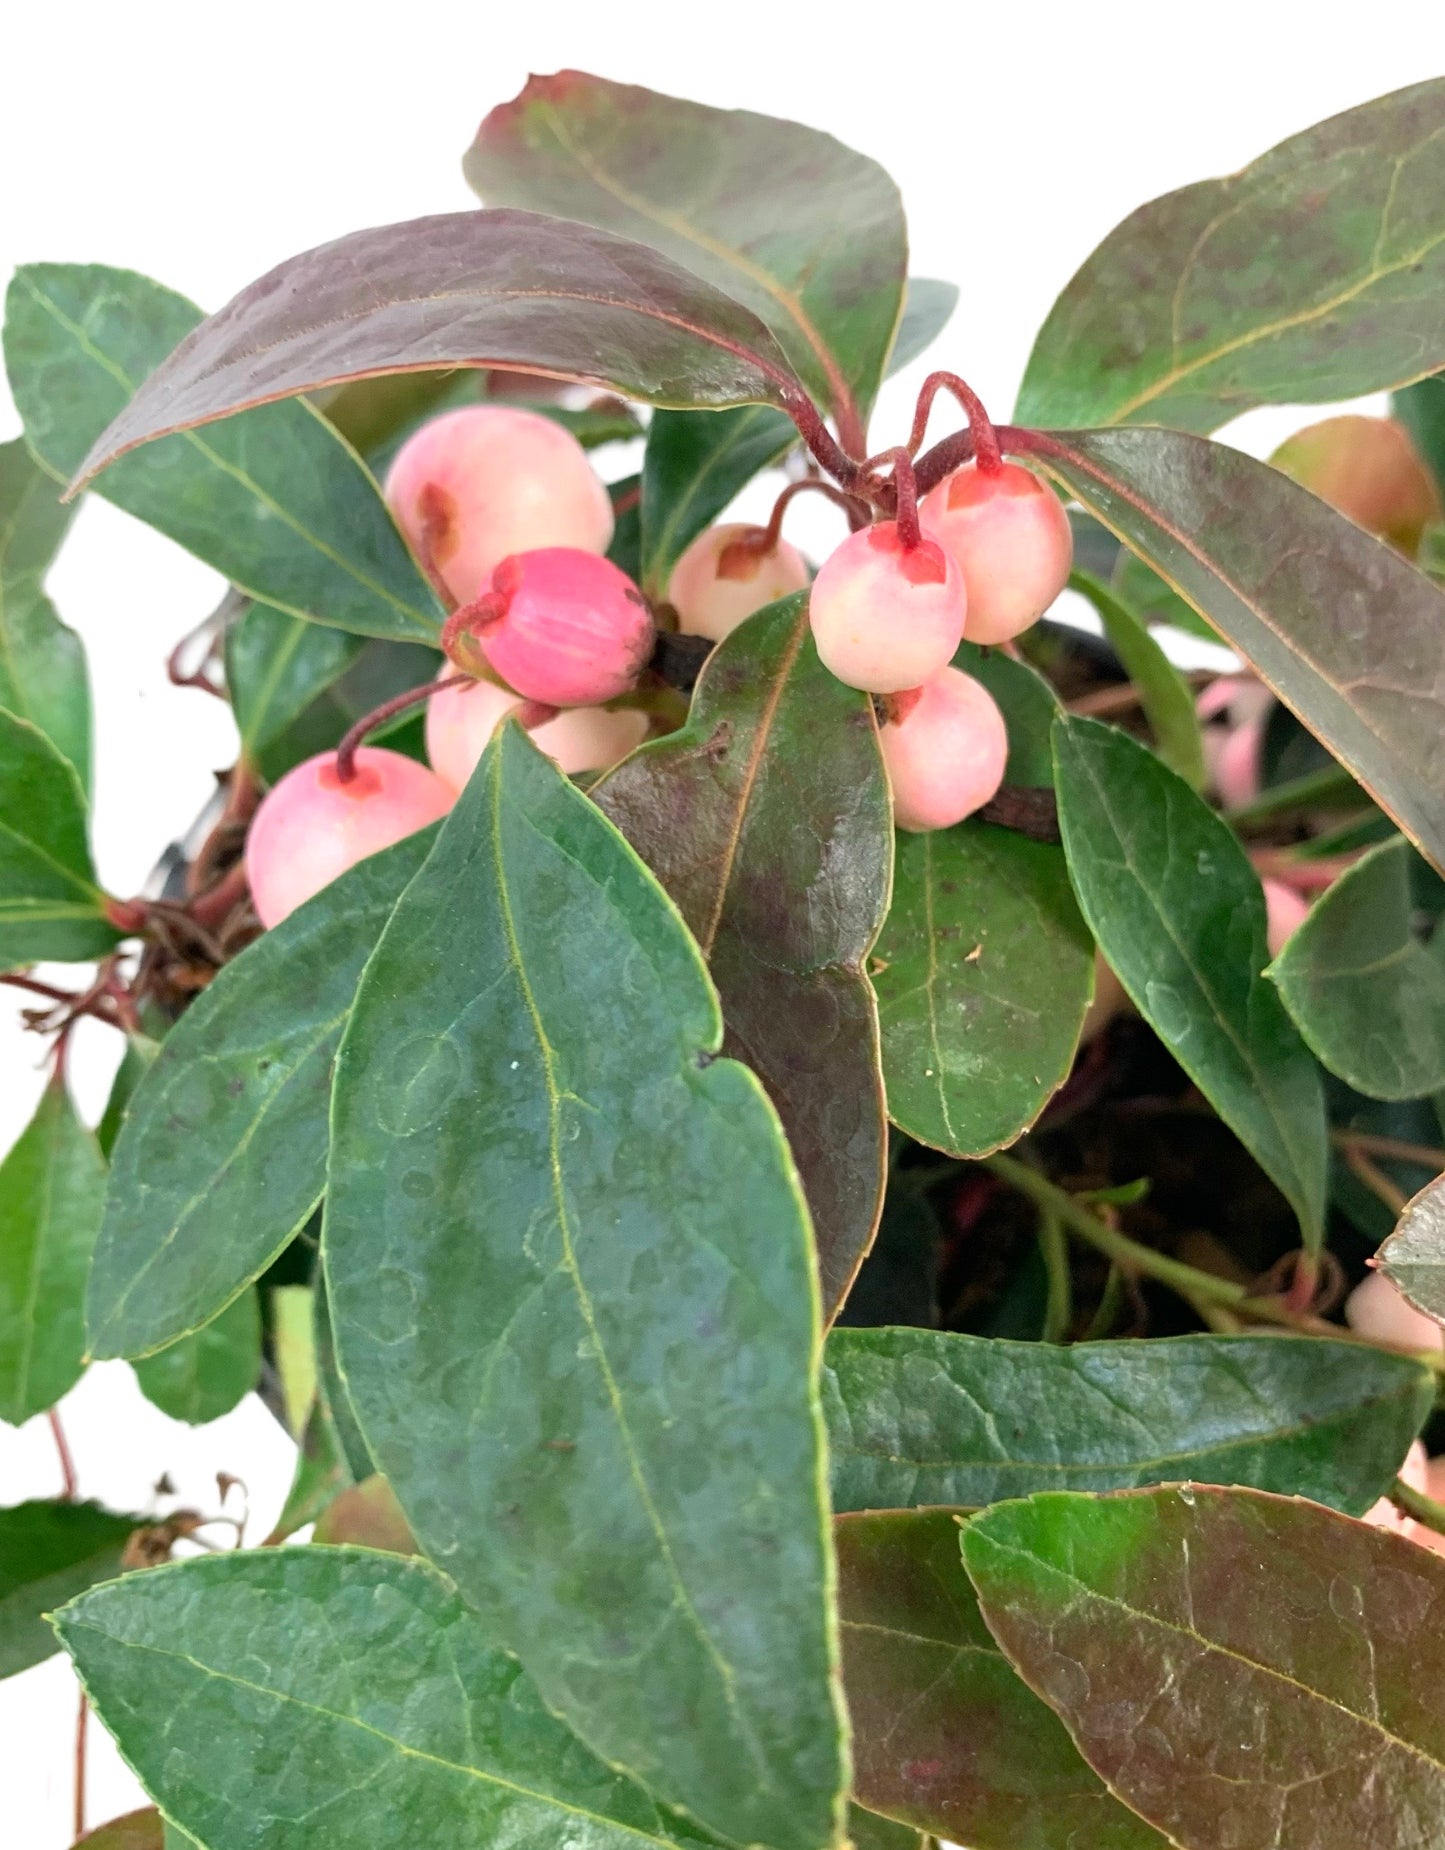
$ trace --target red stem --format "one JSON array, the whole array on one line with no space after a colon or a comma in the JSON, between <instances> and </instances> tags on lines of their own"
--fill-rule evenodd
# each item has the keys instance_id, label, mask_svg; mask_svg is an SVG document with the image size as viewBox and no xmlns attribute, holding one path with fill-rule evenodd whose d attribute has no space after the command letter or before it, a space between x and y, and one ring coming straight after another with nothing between
<instances>
[{"instance_id":1,"label":"red stem","mask_svg":"<svg viewBox=\"0 0 1445 1850\"><path fill-rule=\"evenodd\" d=\"M912 456L906 448L899 448L886 454L893 461L894 516L903 550L910 553L921 544L922 534L918 513L918 489Z\"/></svg>"},{"instance_id":2,"label":"red stem","mask_svg":"<svg viewBox=\"0 0 1445 1850\"><path fill-rule=\"evenodd\" d=\"M759 545L760 551L773 552L781 539L784 514L794 498L806 492L815 492L823 495L848 514L850 519L863 507L858 500L830 482L814 477L808 477L790 484L779 494Z\"/></svg>"},{"instance_id":3,"label":"red stem","mask_svg":"<svg viewBox=\"0 0 1445 1850\"><path fill-rule=\"evenodd\" d=\"M966 413L979 472L990 475L998 473L1002 466L999 439L994 426L977 394L957 375L942 370L928 376L919 393L908 448L910 455L916 455L922 443L933 403L939 390L946 390L956 398Z\"/></svg>"},{"instance_id":4,"label":"red stem","mask_svg":"<svg viewBox=\"0 0 1445 1850\"><path fill-rule=\"evenodd\" d=\"M57 1411L52 1406L47 1416L59 1457L63 1480L62 1501L75 1502L78 1492L78 1478L69 1444Z\"/></svg>"},{"instance_id":5,"label":"red stem","mask_svg":"<svg viewBox=\"0 0 1445 1850\"><path fill-rule=\"evenodd\" d=\"M189 907L190 915L203 926L213 926L222 922L233 908L248 892L248 883L244 860L238 860L216 883L191 900Z\"/></svg>"},{"instance_id":6,"label":"red stem","mask_svg":"<svg viewBox=\"0 0 1445 1850\"><path fill-rule=\"evenodd\" d=\"M343 783L350 782L356 773L355 758L357 750L368 734L391 719L413 707L421 704L437 693L457 686L475 677L459 673L439 680L434 680L396 696L361 717L346 733L337 748L336 761L337 775Z\"/></svg>"},{"instance_id":7,"label":"red stem","mask_svg":"<svg viewBox=\"0 0 1445 1850\"><path fill-rule=\"evenodd\" d=\"M87 1694L82 1686L79 1692L74 1749L74 1802L73 1821L74 1837L77 1842L84 1837L86 1826L86 1796L87 1728L89 1707Z\"/></svg>"}]
</instances>

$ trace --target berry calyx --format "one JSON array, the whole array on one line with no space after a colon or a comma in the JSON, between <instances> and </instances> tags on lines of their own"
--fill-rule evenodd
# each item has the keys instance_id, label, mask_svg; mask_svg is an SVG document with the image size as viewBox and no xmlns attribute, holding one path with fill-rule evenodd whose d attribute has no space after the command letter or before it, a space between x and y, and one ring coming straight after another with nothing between
<instances>
[{"instance_id":1,"label":"berry calyx","mask_svg":"<svg viewBox=\"0 0 1445 1850\"><path fill-rule=\"evenodd\" d=\"M356 751L351 779L341 777L334 752L312 757L286 774L263 799L252 821L245 853L246 876L261 924L270 929L353 865L445 815L454 800L454 792L428 768L398 753L382 748L362 747Z\"/></svg>"},{"instance_id":2,"label":"berry calyx","mask_svg":"<svg viewBox=\"0 0 1445 1850\"><path fill-rule=\"evenodd\" d=\"M889 718L880 730L880 741L892 788L895 823L904 830L923 831L952 826L991 800L1001 784L1009 750L1004 718L989 692L972 677L948 665L919 688L910 690L891 702Z\"/></svg>"},{"instance_id":3,"label":"berry calyx","mask_svg":"<svg viewBox=\"0 0 1445 1850\"><path fill-rule=\"evenodd\" d=\"M680 630L719 642L756 611L777 600L807 587L810 573L801 553L785 540L771 541L767 529L730 522L704 530L682 553L671 575L668 598L678 613Z\"/></svg>"},{"instance_id":4,"label":"berry calyx","mask_svg":"<svg viewBox=\"0 0 1445 1850\"><path fill-rule=\"evenodd\" d=\"M946 549L927 537L907 548L894 521L882 521L850 535L824 563L810 592L810 624L821 661L843 683L873 693L896 693L919 686L949 662L963 637L966 595L962 578Z\"/></svg>"},{"instance_id":5,"label":"berry calyx","mask_svg":"<svg viewBox=\"0 0 1445 1850\"><path fill-rule=\"evenodd\" d=\"M574 436L547 416L515 407L480 404L452 411L426 423L401 447L387 475L384 494L393 515L422 564L459 605L473 602L488 589L493 572L505 557L539 548L565 546L601 554L611 541L614 519L609 495Z\"/></svg>"},{"instance_id":6,"label":"berry calyx","mask_svg":"<svg viewBox=\"0 0 1445 1850\"><path fill-rule=\"evenodd\" d=\"M1292 436L1271 456L1270 463L1360 526L1414 558L1425 526L1443 518L1440 498L1434 482L1404 426L1394 419L1346 415L1317 422Z\"/></svg>"},{"instance_id":7,"label":"berry calyx","mask_svg":"<svg viewBox=\"0 0 1445 1850\"><path fill-rule=\"evenodd\" d=\"M524 701L491 683L474 681L447 688L433 695L427 707L425 731L428 758L435 772L454 793L463 789L497 727L510 713L517 713L525 726L534 703ZM640 744L648 729L646 715L634 709L579 707L562 710L527 728L532 741L568 774L608 769ZM443 669L439 678L446 679L449 670Z\"/></svg>"},{"instance_id":8,"label":"berry calyx","mask_svg":"<svg viewBox=\"0 0 1445 1850\"><path fill-rule=\"evenodd\" d=\"M656 642L654 626L643 596L627 575L605 558L573 548L549 547L507 557L492 573L490 590L451 620L476 639L489 665L516 694L557 707L601 705L632 689Z\"/></svg>"},{"instance_id":9,"label":"berry calyx","mask_svg":"<svg viewBox=\"0 0 1445 1850\"><path fill-rule=\"evenodd\" d=\"M980 644L994 644L1014 638L1038 619L1066 587L1073 559L1072 534L1065 510L1051 488L1029 470L1009 462L987 471L972 461L945 478L922 499L919 512L924 531L947 549L960 570L967 590L967 639Z\"/></svg>"}]
</instances>

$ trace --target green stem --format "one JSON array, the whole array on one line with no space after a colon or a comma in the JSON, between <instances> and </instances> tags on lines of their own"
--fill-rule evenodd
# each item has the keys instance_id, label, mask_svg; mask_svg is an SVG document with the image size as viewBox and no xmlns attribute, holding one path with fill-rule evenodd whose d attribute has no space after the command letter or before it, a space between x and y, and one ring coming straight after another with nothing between
<instances>
[{"instance_id":1,"label":"green stem","mask_svg":"<svg viewBox=\"0 0 1445 1850\"><path fill-rule=\"evenodd\" d=\"M1445 1535L1445 1505L1416 1490L1398 1476L1388 1494L1391 1500L1409 1516L1435 1531Z\"/></svg>"},{"instance_id":2,"label":"green stem","mask_svg":"<svg viewBox=\"0 0 1445 1850\"><path fill-rule=\"evenodd\" d=\"M1339 765L1331 764L1263 791L1246 803L1224 812L1226 820L1237 827L1273 819L1282 814L1338 798L1357 797L1362 805L1369 800L1348 771Z\"/></svg>"},{"instance_id":3,"label":"green stem","mask_svg":"<svg viewBox=\"0 0 1445 1850\"><path fill-rule=\"evenodd\" d=\"M1083 1341L1091 1341L1107 1337L1115 1325L1124 1296L1124 1278L1122 1270L1117 1264L1111 1264L1097 1308L1084 1335Z\"/></svg>"},{"instance_id":4,"label":"green stem","mask_svg":"<svg viewBox=\"0 0 1445 1850\"><path fill-rule=\"evenodd\" d=\"M1068 1245L1062 1222L1055 1210L1041 1205L1038 1218L1037 1235L1047 1279L1047 1292L1043 1334L1043 1341L1054 1343L1066 1342L1072 1322L1072 1286Z\"/></svg>"}]
</instances>

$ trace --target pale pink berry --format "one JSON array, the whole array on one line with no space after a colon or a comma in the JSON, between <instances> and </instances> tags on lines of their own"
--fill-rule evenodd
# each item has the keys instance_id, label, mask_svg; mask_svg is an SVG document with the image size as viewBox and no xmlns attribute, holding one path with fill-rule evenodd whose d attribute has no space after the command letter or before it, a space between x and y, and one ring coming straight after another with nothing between
<instances>
[{"instance_id":1,"label":"pale pink berry","mask_svg":"<svg viewBox=\"0 0 1445 1850\"><path fill-rule=\"evenodd\" d=\"M1262 880L1267 916L1266 934L1270 958L1277 957L1286 943L1310 912L1308 902L1293 888L1281 881L1267 877Z\"/></svg>"},{"instance_id":2,"label":"pale pink berry","mask_svg":"<svg viewBox=\"0 0 1445 1850\"><path fill-rule=\"evenodd\" d=\"M561 707L602 705L632 688L653 650L655 635L652 619L640 592L626 574L606 559L577 549L550 547L512 556L500 562L492 576L491 589L478 603L479 619L474 629L488 662L512 689L530 699Z\"/></svg>"},{"instance_id":3,"label":"pale pink berry","mask_svg":"<svg viewBox=\"0 0 1445 1850\"><path fill-rule=\"evenodd\" d=\"M895 821L902 830L921 831L953 826L994 797L1003 779L1008 747L1005 724L998 706L981 683L959 670L945 666L920 688L903 694L894 702L895 713L880 730L881 745L892 788Z\"/></svg>"},{"instance_id":4,"label":"pale pink berry","mask_svg":"<svg viewBox=\"0 0 1445 1850\"><path fill-rule=\"evenodd\" d=\"M428 757L438 776L456 793L463 789L497 726L507 714L526 705L521 699L486 681L470 681L434 694L426 706L426 741ZM567 773L608 769L640 744L647 731L647 717L637 710L578 707L563 710L530 730L530 739ZM449 666L443 666L442 678L453 672Z\"/></svg>"},{"instance_id":5,"label":"pale pink berry","mask_svg":"<svg viewBox=\"0 0 1445 1850\"><path fill-rule=\"evenodd\" d=\"M261 924L271 929L351 866L445 815L455 794L427 767L388 749L361 747L355 754L353 778L341 780L334 751L315 756L288 772L263 799L252 822L246 848L247 879Z\"/></svg>"},{"instance_id":6,"label":"pale pink berry","mask_svg":"<svg viewBox=\"0 0 1445 1850\"><path fill-rule=\"evenodd\" d=\"M1261 772L1265 725L1264 721L1249 719L1223 730L1215 726L1204 731L1205 756L1220 803L1226 809L1238 809L1258 796L1261 786Z\"/></svg>"},{"instance_id":7,"label":"pale pink berry","mask_svg":"<svg viewBox=\"0 0 1445 1850\"><path fill-rule=\"evenodd\" d=\"M748 617L776 600L808 587L809 570L801 554L784 539L767 547L765 529L731 522L704 530L684 551L673 570L667 597L678 613L681 631L720 641Z\"/></svg>"},{"instance_id":8,"label":"pale pink berry","mask_svg":"<svg viewBox=\"0 0 1445 1850\"><path fill-rule=\"evenodd\" d=\"M420 562L438 577L458 604L471 603L486 591L496 566L511 554L560 545L602 554L611 541L614 523L610 497L575 438L558 423L533 411L497 405L476 405L446 413L422 426L400 449L387 475L384 498Z\"/></svg>"},{"instance_id":9,"label":"pale pink berry","mask_svg":"<svg viewBox=\"0 0 1445 1850\"><path fill-rule=\"evenodd\" d=\"M926 537L914 548L904 548L895 522L885 521L855 532L835 550L820 571L810 594L810 621L818 653L825 666L843 683L873 693L895 693L918 687L950 661L964 635L965 586L955 564L943 548Z\"/></svg>"},{"instance_id":10,"label":"pale pink berry","mask_svg":"<svg viewBox=\"0 0 1445 1850\"><path fill-rule=\"evenodd\" d=\"M1028 469L1007 462L991 473L970 462L942 481L922 499L919 516L925 530L948 550L964 578L968 609L965 635L976 644L995 644L1015 637L1037 620L1065 588L1072 564L1072 533L1063 506L1052 490Z\"/></svg>"},{"instance_id":11,"label":"pale pink berry","mask_svg":"<svg viewBox=\"0 0 1445 1850\"><path fill-rule=\"evenodd\" d=\"M1433 1319L1413 1307L1385 1274L1373 1270L1347 1297L1344 1307L1345 1320L1356 1333L1371 1340L1404 1349L1428 1350L1445 1348L1445 1330Z\"/></svg>"}]
</instances>

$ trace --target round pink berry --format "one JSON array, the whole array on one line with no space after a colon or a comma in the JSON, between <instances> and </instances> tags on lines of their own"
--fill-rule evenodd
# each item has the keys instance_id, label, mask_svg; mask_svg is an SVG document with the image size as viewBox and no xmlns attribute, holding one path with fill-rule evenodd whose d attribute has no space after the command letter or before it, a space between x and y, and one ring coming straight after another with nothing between
<instances>
[{"instance_id":1,"label":"round pink berry","mask_svg":"<svg viewBox=\"0 0 1445 1850\"><path fill-rule=\"evenodd\" d=\"M1004 719L994 699L979 682L956 668L944 667L919 688L902 694L893 701L894 713L880 731L881 744L892 787L895 823L904 830L923 831L952 826L991 800L1002 782L1009 748Z\"/></svg>"},{"instance_id":2,"label":"round pink berry","mask_svg":"<svg viewBox=\"0 0 1445 1850\"><path fill-rule=\"evenodd\" d=\"M253 902L264 927L271 928L353 865L445 815L455 794L427 767L388 749L361 747L355 754L353 778L341 780L334 751L315 756L288 772L263 799L252 822L246 846L246 871Z\"/></svg>"},{"instance_id":3,"label":"round pink berry","mask_svg":"<svg viewBox=\"0 0 1445 1850\"><path fill-rule=\"evenodd\" d=\"M1278 956L1285 944L1308 915L1309 903L1292 887L1276 879L1264 878L1262 882L1267 911L1267 943L1271 958Z\"/></svg>"},{"instance_id":4,"label":"round pink berry","mask_svg":"<svg viewBox=\"0 0 1445 1850\"><path fill-rule=\"evenodd\" d=\"M968 607L965 635L974 643L991 644L1008 640L1029 627L1054 601L1067 584L1073 557L1072 534L1064 508L1050 488L1029 470L1008 462L990 474L969 462L936 486L920 502L920 518L925 529L948 550L965 579Z\"/></svg>"},{"instance_id":5,"label":"round pink berry","mask_svg":"<svg viewBox=\"0 0 1445 1850\"><path fill-rule=\"evenodd\" d=\"M720 641L758 610L808 586L810 573L801 553L784 539L768 548L765 529L730 522L704 530L683 552L672 572L668 594L684 632Z\"/></svg>"},{"instance_id":6,"label":"round pink berry","mask_svg":"<svg viewBox=\"0 0 1445 1850\"><path fill-rule=\"evenodd\" d=\"M631 689L654 648L655 634L651 616L638 588L620 569L601 556L571 548L551 547L504 558L493 573L490 593L480 601L489 607L475 631L488 662L512 689L530 699L561 707L600 705Z\"/></svg>"},{"instance_id":7,"label":"round pink berry","mask_svg":"<svg viewBox=\"0 0 1445 1850\"><path fill-rule=\"evenodd\" d=\"M810 593L810 622L821 661L843 683L869 692L890 693L917 687L951 660L964 631L965 595L962 577L944 548L927 538L910 550L902 545L896 523L888 520L858 531L843 542L823 565Z\"/></svg>"},{"instance_id":8,"label":"round pink berry","mask_svg":"<svg viewBox=\"0 0 1445 1850\"><path fill-rule=\"evenodd\" d=\"M1407 1349L1426 1350L1445 1348L1445 1330L1433 1319L1413 1307L1384 1273L1372 1270L1345 1300L1344 1313L1347 1324L1359 1335L1373 1341Z\"/></svg>"},{"instance_id":9,"label":"round pink berry","mask_svg":"<svg viewBox=\"0 0 1445 1850\"><path fill-rule=\"evenodd\" d=\"M426 744L430 763L442 781L458 794L464 787L497 726L509 714L527 703L486 681L472 681L439 692L427 703ZM530 739L568 774L609 768L641 743L648 729L647 717L637 710L578 707L563 710L529 731ZM443 678L454 672L446 665L441 672Z\"/></svg>"},{"instance_id":10,"label":"round pink berry","mask_svg":"<svg viewBox=\"0 0 1445 1850\"><path fill-rule=\"evenodd\" d=\"M614 522L609 495L573 435L545 415L514 407L478 404L449 412L423 425L400 449L386 477L385 499L417 557L439 578L458 604L469 604L486 591L495 567L511 554L560 545L602 554L610 543Z\"/></svg>"}]
</instances>

